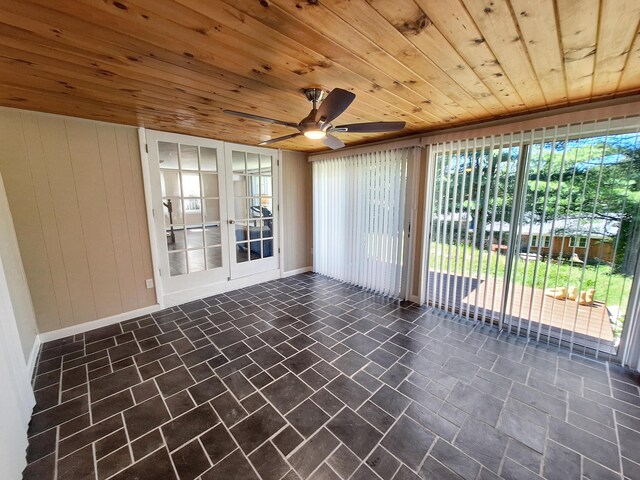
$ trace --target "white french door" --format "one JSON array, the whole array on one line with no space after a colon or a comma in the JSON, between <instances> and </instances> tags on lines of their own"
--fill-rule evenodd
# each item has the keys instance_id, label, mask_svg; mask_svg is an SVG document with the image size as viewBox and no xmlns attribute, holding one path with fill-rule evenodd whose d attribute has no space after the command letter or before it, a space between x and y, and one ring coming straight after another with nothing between
<instances>
[{"instance_id":1,"label":"white french door","mask_svg":"<svg viewBox=\"0 0 640 480\"><path fill-rule=\"evenodd\" d=\"M161 273L163 292L168 293L186 290L195 285L210 284L228 280L229 266L226 259L227 227L226 205L220 206L226 186L223 142L182 135L151 131L146 131L149 156L155 231L159 254L158 260Z\"/></svg>"},{"instance_id":2,"label":"white french door","mask_svg":"<svg viewBox=\"0 0 640 480\"><path fill-rule=\"evenodd\" d=\"M278 197L276 169L278 162L276 150L226 143L225 148L227 179L226 195L227 209L229 213L227 235L230 248L230 276L234 278L246 276L271 270L278 268L278 220L276 215L277 205L273 200Z\"/></svg>"},{"instance_id":3,"label":"white french door","mask_svg":"<svg viewBox=\"0 0 640 480\"><path fill-rule=\"evenodd\" d=\"M277 195L277 150L226 144L220 141L171 133L147 130L146 135L153 214L153 222L162 294L171 296L180 292L198 292L200 296L220 290L211 286L278 268L277 223L274 206ZM191 297L187 293L174 297L185 300Z\"/></svg>"}]
</instances>

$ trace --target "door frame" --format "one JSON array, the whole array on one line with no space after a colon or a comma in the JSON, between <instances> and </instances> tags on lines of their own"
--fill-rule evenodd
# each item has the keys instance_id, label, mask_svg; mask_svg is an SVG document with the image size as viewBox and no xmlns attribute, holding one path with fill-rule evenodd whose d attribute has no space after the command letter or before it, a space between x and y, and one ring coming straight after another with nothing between
<instances>
[{"instance_id":1,"label":"door frame","mask_svg":"<svg viewBox=\"0 0 640 480\"><path fill-rule=\"evenodd\" d=\"M148 233L151 255L153 275L153 279L156 295L156 301L161 309L165 308L164 295L164 291L160 274L159 259L160 254L156 240L154 214L149 159L147 147L146 129L142 127L137 129L138 135L143 181Z\"/></svg>"},{"instance_id":2,"label":"door frame","mask_svg":"<svg viewBox=\"0 0 640 480\"><path fill-rule=\"evenodd\" d=\"M232 279L228 277L225 281L204 284L178 291L165 291L163 284L161 272L161 256L163 252L158 243L157 228L154 213L153 186L148 148L147 130L175 135L171 132L165 132L139 127L138 131L139 147L143 180L148 233L153 271L153 279L156 295L156 301L158 305L162 309L199 299L280 278L281 274L281 261L279 257L276 269L271 270L253 275ZM277 160L278 171L277 176L278 188L280 184L280 171L279 166L280 150L269 149ZM225 142L211 139L222 144L221 154L225 155ZM278 196L274 196L274 203L280 204L279 187L277 191ZM224 209L225 222L227 219L227 209L221 207L221 223ZM278 241L282 226L277 227ZM243 148L257 148L244 145L238 145ZM203 138L183 135L184 138ZM221 204L225 200L221 198Z\"/></svg>"}]
</instances>

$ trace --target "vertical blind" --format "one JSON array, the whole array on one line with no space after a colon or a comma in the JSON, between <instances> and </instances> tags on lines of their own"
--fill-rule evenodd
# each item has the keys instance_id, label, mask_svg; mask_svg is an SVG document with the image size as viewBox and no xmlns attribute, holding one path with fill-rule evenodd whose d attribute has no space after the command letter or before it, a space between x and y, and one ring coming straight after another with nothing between
<instances>
[{"instance_id":1,"label":"vertical blind","mask_svg":"<svg viewBox=\"0 0 640 480\"><path fill-rule=\"evenodd\" d=\"M429 145L431 185L430 239L428 243L426 295L430 304L466 317L497 324L502 328L543 341L563 344L578 351L611 357L616 355L622 331L633 322L634 295L632 287L640 242L640 145L638 116L589 122Z\"/></svg>"},{"instance_id":2,"label":"vertical blind","mask_svg":"<svg viewBox=\"0 0 640 480\"><path fill-rule=\"evenodd\" d=\"M408 161L415 147L375 151L313 161L314 271L336 279L358 285L379 293L396 297L401 296L402 262L403 257L405 222L405 205Z\"/></svg>"}]
</instances>

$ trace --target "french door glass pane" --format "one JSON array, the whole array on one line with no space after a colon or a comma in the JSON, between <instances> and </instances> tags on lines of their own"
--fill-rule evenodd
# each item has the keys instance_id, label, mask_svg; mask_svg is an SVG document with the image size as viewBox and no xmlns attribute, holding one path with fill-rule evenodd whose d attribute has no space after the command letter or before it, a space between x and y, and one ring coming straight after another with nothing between
<instances>
[{"instance_id":1,"label":"french door glass pane","mask_svg":"<svg viewBox=\"0 0 640 480\"><path fill-rule=\"evenodd\" d=\"M200 171L214 172L218 172L217 163L217 153L216 149L212 148L204 147L200 147Z\"/></svg>"},{"instance_id":2,"label":"french door glass pane","mask_svg":"<svg viewBox=\"0 0 640 480\"><path fill-rule=\"evenodd\" d=\"M207 269L209 270L222 267L222 247L218 246L219 247L206 248L206 259Z\"/></svg>"},{"instance_id":3,"label":"french door glass pane","mask_svg":"<svg viewBox=\"0 0 640 480\"><path fill-rule=\"evenodd\" d=\"M234 213L236 221L246 219L248 216L248 206L246 198L243 197L234 199L235 210Z\"/></svg>"},{"instance_id":4,"label":"french door glass pane","mask_svg":"<svg viewBox=\"0 0 640 480\"><path fill-rule=\"evenodd\" d=\"M237 263L241 263L248 262L249 258L248 242L243 242L245 243L237 243L236 254L236 259Z\"/></svg>"},{"instance_id":5,"label":"french door glass pane","mask_svg":"<svg viewBox=\"0 0 640 480\"><path fill-rule=\"evenodd\" d=\"M216 222L220 221L220 208L218 199L206 199L203 201L205 210L204 213L204 221L208 223L209 222Z\"/></svg>"},{"instance_id":6,"label":"french door glass pane","mask_svg":"<svg viewBox=\"0 0 640 480\"><path fill-rule=\"evenodd\" d=\"M239 173L243 174L247 172L246 171L245 153L233 150L232 153L232 169L234 174ZM234 177L234 183L236 180L234 175Z\"/></svg>"},{"instance_id":7,"label":"french door glass pane","mask_svg":"<svg viewBox=\"0 0 640 480\"><path fill-rule=\"evenodd\" d=\"M179 225L184 223L182 204L182 200L179 198L163 198L165 225Z\"/></svg>"},{"instance_id":8,"label":"french door glass pane","mask_svg":"<svg viewBox=\"0 0 640 480\"><path fill-rule=\"evenodd\" d=\"M181 197L180 188L180 176L178 171L163 170L161 177L161 181L162 197Z\"/></svg>"},{"instance_id":9,"label":"french door glass pane","mask_svg":"<svg viewBox=\"0 0 640 480\"><path fill-rule=\"evenodd\" d=\"M195 250L189 250L187 253L189 273L199 272L205 270L205 258L203 249L199 249Z\"/></svg>"},{"instance_id":10,"label":"french door glass pane","mask_svg":"<svg viewBox=\"0 0 640 480\"><path fill-rule=\"evenodd\" d=\"M271 196L272 194L272 188L271 177L267 175L262 175L261 179L260 188L260 194L264 196Z\"/></svg>"},{"instance_id":11,"label":"french door glass pane","mask_svg":"<svg viewBox=\"0 0 640 480\"><path fill-rule=\"evenodd\" d=\"M199 170L198 153L198 147L190 145L180 144L180 168L183 170Z\"/></svg>"},{"instance_id":12,"label":"french door glass pane","mask_svg":"<svg viewBox=\"0 0 640 480\"><path fill-rule=\"evenodd\" d=\"M173 251L184 250L186 245L185 238L185 232L183 227L174 228L170 228L166 229L167 240L168 250Z\"/></svg>"},{"instance_id":13,"label":"french door glass pane","mask_svg":"<svg viewBox=\"0 0 640 480\"><path fill-rule=\"evenodd\" d=\"M273 159L268 155L260 155L248 152L241 157L239 153L233 152L232 157L234 161L234 174L233 179L236 251L236 259L238 263L249 262L273 256L273 241L264 242L260 240L273 237L273 203L272 196L273 188L271 172Z\"/></svg>"},{"instance_id":14,"label":"french door glass pane","mask_svg":"<svg viewBox=\"0 0 640 480\"><path fill-rule=\"evenodd\" d=\"M179 169L178 152L178 144L170 142L163 142L158 142L159 158L160 168L165 169Z\"/></svg>"},{"instance_id":15,"label":"french door glass pane","mask_svg":"<svg viewBox=\"0 0 640 480\"><path fill-rule=\"evenodd\" d=\"M260 162L259 155L254 153L246 153L246 169L247 173L258 173L260 170Z\"/></svg>"},{"instance_id":16,"label":"french door glass pane","mask_svg":"<svg viewBox=\"0 0 640 480\"><path fill-rule=\"evenodd\" d=\"M203 194L204 197L219 197L218 180L218 175L214 174L202 174L202 178Z\"/></svg>"},{"instance_id":17,"label":"french door glass pane","mask_svg":"<svg viewBox=\"0 0 640 480\"><path fill-rule=\"evenodd\" d=\"M272 160L271 156L267 155L260 155L260 167L261 173L267 175L271 173L272 165Z\"/></svg>"},{"instance_id":18,"label":"french door glass pane","mask_svg":"<svg viewBox=\"0 0 640 480\"><path fill-rule=\"evenodd\" d=\"M205 238L205 244L208 246L217 246L221 245L221 232L219 223L214 225L209 225L205 226L205 230L204 234Z\"/></svg>"},{"instance_id":19,"label":"french door glass pane","mask_svg":"<svg viewBox=\"0 0 640 480\"><path fill-rule=\"evenodd\" d=\"M182 174L182 188L184 197L201 197L200 179L200 175L198 173L184 172Z\"/></svg>"},{"instance_id":20,"label":"french door glass pane","mask_svg":"<svg viewBox=\"0 0 640 480\"><path fill-rule=\"evenodd\" d=\"M186 232L187 244L187 249L193 249L201 247L204 245L203 238L203 232L202 227L198 226L196 227L187 228Z\"/></svg>"},{"instance_id":21,"label":"french door glass pane","mask_svg":"<svg viewBox=\"0 0 640 480\"><path fill-rule=\"evenodd\" d=\"M169 261L170 275L173 276L183 275L187 274L186 252L183 251L179 252L169 252Z\"/></svg>"},{"instance_id":22,"label":"french door glass pane","mask_svg":"<svg viewBox=\"0 0 640 480\"><path fill-rule=\"evenodd\" d=\"M202 209L202 198L187 198L183 200L184 204L184 212L185 224L190 225L198 225L202 224L203 220Z\"/></svg>"},{"instance_id":23,"label":"french door glass pane","mask_svg":"<svg viewBox=\"0 0 640 480\"><path fill-rule=\"evenodd\" d=\"M220 226L220 207L218 181L217 168L217 153L215 149L168 142L159 142L161 186L163 198L165 229L167 244L170 276L177 276L222 267Z\"/></svg>"},{"instance_id":24,"label":"french door glass pane","mask_svg":"<svg viewBox=\"0 0 640 480\"><path fill-rule=\"evenodd\" d=\"M263 246L262 252L263 256L263 258L272 257L273 255L273 239L267 239L269 240L265 240L262 242Z\"/></svg>"},{"instance_id":25,"label":"french door glass pane","mask_svg":"<svg viewBox=\"0 0 640 480\"><path fill-rule=\"evenodd\" d=\"M273 199L270 197L263 196L262 198L261 196L261 215L265 217L272 217L273 215Z\"/></svg>"}]
</instances>

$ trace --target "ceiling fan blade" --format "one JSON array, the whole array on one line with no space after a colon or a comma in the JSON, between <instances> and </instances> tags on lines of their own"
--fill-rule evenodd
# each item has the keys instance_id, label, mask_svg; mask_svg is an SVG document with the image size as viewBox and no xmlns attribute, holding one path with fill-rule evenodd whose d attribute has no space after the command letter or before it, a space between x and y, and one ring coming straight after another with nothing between
<instances>
[{"instance_id":1,"label":"ceiling fan blade","mask_svg":"<svg viewBox=\"0 0 640 480\"><path fill-rule=\"evenodd\" d=\"M278 142L282 141L299 136L302 134L300 133L293 133L295 134L291 134L275 138L261 142L259 145L267 145Z\"/></svg>"},{"instance_id":2,"label":"ceiling fan blade","mask_svg":"<svg viewBox=\"0 0 640 480\"><path fill-rule=\"evenodd\" d=\"M334 136L329 134L327 134L322 140L323 144L333 149L339 149L344 147L345 145L341 140Z\"/></svg>"},{"instance_id":3,"label":"ceiling fan blade","mask_svg":"<svg viewBox=\"0 0 640 480\"><path fill-rule=\"evenodd\" d=\"M281 125L287 126L295 128L299 128L297 124L290 122L281 121L276 119L246 113L237 111L229 110L223 110L223 113L235 116L263 122Z\"/></svg>"},{"instance_id":4,"label":"ceiling fan blade","mask_svg":"<svg viewBox=\"0 0 640 480\"><path fill-rule=\"evenodd\" d=\"M329 123L343 113L355 99L355 94L339 88L335 88L330 93L321 103L316 113L316 121L322 120L326 123Z\"/></svg>"},{"instance_id":5,"label":"ceiling fan blade","mask_svg":"<svg viewBox=\"0 0 640 480\"><path fill-rule=\"evenodd\" d=\"M402 130L405 126L407 122L372 122L368 123L360 123L337 126L331 130L336 131L355 133L364 133L387 132L397 131Z\"/></svg>"}]
</instances>

